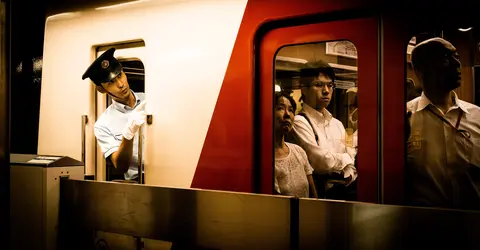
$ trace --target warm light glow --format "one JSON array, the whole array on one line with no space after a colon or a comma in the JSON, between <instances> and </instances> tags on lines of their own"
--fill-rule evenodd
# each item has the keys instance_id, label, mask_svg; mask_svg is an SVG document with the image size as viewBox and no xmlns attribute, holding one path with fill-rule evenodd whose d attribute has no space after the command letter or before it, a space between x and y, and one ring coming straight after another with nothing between
<instances>
[{"instance_id":1,"label":"warm light glow","mask_svg":"<svg viewBox=\"0 0 480 250\"><path fill-rule=\"evenodd\" d=\"M473 28L471 27L467 28L459 28L458 30L462 32L466 32L471 30Z\"/></svg>"},{"instance_id":2,"label":"warm light glow","mask_svg":"<svg viewBox=\"0 0 480 250\"><path fill-rule=\"evenodd\" d=\"M117 8L130 5L137 4L142 2L146 2L150 0L139 0L135 1L129 2L118 4L107 6L95 8L95 10L103 10L108 9Z\"/></svg>"},{"instance_id":3,"label":"warm light glow","mask_svg":"<svg viewBox=\"0 0 480 250\"><path fill-rule=\"evenodd\" d=\"M306 64L308 61L304 59L288 57L281 56L278 56L277 55L276 60L283 61L298 63L301 63Z\"/></svg>"},{"instance_id":4,"label":"warm light glow","mask_svg":"<svg viewBox=\"0 0 480 250\"><path fill-rule=\"evenodd\" d=\"M275 92L281 92L281 87L279 85L275 84Z\"/></svg>"},{"instance_id":5,"label":"warm light glow","mask_svg":"<svg viewBox=\"0 0 480 250\"><path fill-rule=\"evenodd\" d=\"M48 17L47 19L49 20L62 18L71 17L69 18L76 16L80 14L79 12L66 12L64 13L56 14Z\"/></svg>"},{"instance_id":6,"label":"warm light glow","mask_svg":"<svg viewBox=\"0 0 480 250\"><path fill-rule=\"evenodd\" d=\"M358 71L358 68L355 66L344 65L333 63L328 63L332 68L336 68L341 69L353 71Z\"/></svg>"}]
</instances>

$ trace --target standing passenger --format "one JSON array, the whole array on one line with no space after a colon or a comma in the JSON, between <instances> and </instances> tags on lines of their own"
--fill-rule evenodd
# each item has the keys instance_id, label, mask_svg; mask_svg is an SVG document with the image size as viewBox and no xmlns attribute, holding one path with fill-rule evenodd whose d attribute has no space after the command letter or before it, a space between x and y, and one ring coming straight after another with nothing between
<instances>
[{"instance_id":1,"label":"standing passenger","mask_svg":"<svg viewBox=\"0 0 480 250\"><path fill-rule=\"evenodd\" d=\"M127 78L119 61L113 56L115 49L111 48L98 57L89 67L83 75L82 79L89 78L96 86L97 91L101 93L108 94L112 99L112 104L100 116L97 120L94 126L94 132L98 143L107 162L107 165L112 165L123 173L125 180L137 180L138 176L138 137L137 132L144 123L146 118L145 109L146 101L143 100L143 95L135 93L130 89Z\"/></svg>"},{"instance_id":2,"label":"standing passenger","mask_svg":"<svg viewBox=\"0 0 480 250\"><path fill-rule=\"evenodd\" d=\"M276 193L284 195L294 196L299 198L318 197L316 191L312 176L313 170L309 163L305 151L297 145L289 143L284 140L286 134L291 131L295 115L296 105L292 97L286 93L282 92L275 94L275 145L275 175L274 180Z\"/></svg>"},{"instance_id":3,"label":"standing passenger","mask_svg":"<svg viewBox=\"0 0 480 250\"><path fill-rule=\"evenodd\" d=\"M417 45L412 52L412 60L413 68L423 92L420 96L407 103L407 111L410 117L409 122L410 132L407 143L406 194L407 203L411 205L466 209L480 209L480 108L474 105L459 99L453 90L461 85L461 65L455 47L449 42L441 38L432 38Z\"/></svg>"},{"instance_id":4,"label":"standing passenger","mask_svg":"<svg viewBox=\"0 0 480 250\"><path fill-rule=\"evenodd\" d=\"M333 69L326 63L320 61L313 64L308 65L300 71L300 82L302 95L300 99L304 101L302 109L295 119L291 141L304 149L307 153L310 164L319 178L315 178L317 183L317 191L327 198L340 199L344 199L346 192L345 186L347 186L357 179L357 172L354 164L355 150L351 147L345 146L345 129L342 123L334 117L326 108L330 103L334 89L335 83L335 75ZM330 189L334 186L326 182L335 176L335 179L341 178L342 183L335 189Z\"/></svg>"}]
</instances>

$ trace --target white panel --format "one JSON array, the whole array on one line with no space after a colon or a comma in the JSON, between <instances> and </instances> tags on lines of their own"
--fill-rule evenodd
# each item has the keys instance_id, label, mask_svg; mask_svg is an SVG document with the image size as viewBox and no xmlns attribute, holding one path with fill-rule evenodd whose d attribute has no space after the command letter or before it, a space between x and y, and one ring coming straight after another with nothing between
<instances>
[{"instance_id":1,"label":"white panel","mask_svg":"<svg viewBox=\"0 0 480 250\"><path fill-rule=\"evenodd\" d=\"M93 46L143 39L146 45L142 60L145 66L145 88L148 109L153 114L154 122L147 130L145 163L146 179L147 184L181 187L190 187L220 89L244 12L247 0L176 1L166 0L149 0L116 8L70 13L48 18L45 32L38 154L64 155L79 159L81 155L81 115L88 114L90 120L87 129L87 169L94 164L95 140L93 134L93 121L95 121L95 89L88 79L83 82L80 78L95 56Z\"/></svg>"}]
</instances>

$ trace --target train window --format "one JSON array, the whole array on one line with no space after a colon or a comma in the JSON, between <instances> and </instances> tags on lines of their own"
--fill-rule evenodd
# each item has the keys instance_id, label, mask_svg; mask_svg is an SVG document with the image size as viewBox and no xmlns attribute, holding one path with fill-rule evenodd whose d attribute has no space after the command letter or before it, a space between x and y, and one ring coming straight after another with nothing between
<instances>
[{"instance_id":1,"label":"train window","mask_svg":"<svg viewBox=\"0 0 480 250\"><path fill-rule=\"evenodd\" d=\"M478 96L478 88L480 84L477 68L480 64L478 46L480 39L480 32L471 27L467 29L451 29L421 33L412 38L407 46L406 63L406 108L407 112L406 131L405 201L407 205L463 209L480 209L480 141L480 112Z\"/></svg>"},{"instance_id":2,"label":"train window","mask_svg":"<svg viewBox=\"0 0 480 250\"><path fill-rule=\"evenodd\" d=\"M355 162L358 142L357 131L358 114L357 103L357 51L355 45L347 40L326 42L286 46L279 49L275 57L274 126L275 167L274 174L274 193L284 195L291 195L299 197L316 197L332 199L356 200L356 181L357 174Z\"/></svg>"}]
</instances>

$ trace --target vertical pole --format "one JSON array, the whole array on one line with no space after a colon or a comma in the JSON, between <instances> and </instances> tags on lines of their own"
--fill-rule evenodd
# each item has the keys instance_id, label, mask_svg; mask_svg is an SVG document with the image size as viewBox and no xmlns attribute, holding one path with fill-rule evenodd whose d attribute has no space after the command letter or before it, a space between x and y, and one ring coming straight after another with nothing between
<instances>
[{"instance_id":1,"label":"vertical pole","mask_svg":"<svg viewBox=\"0 0 480 250\"><path fill-rule=\"evenodd\" d=\"M84 164L84 173L86 176L86 125L88 122L88 116L86 115L82 115L81 134L81 149L82 147L81 155L81 160ZM95 173L94 173L95 175L97 174Z\"/></svg>"},{"instance_id":2,"label":"vertical pole","mask_svg":"<svg viewBox=\"0 0 480 250\"><path fill-rule=\"evenodd\" d=\"M143 125L142 125L139 130L138 133L138 176L139 184L144 184L143 171L143 144Z\"/></svg>"}]
</instances>

